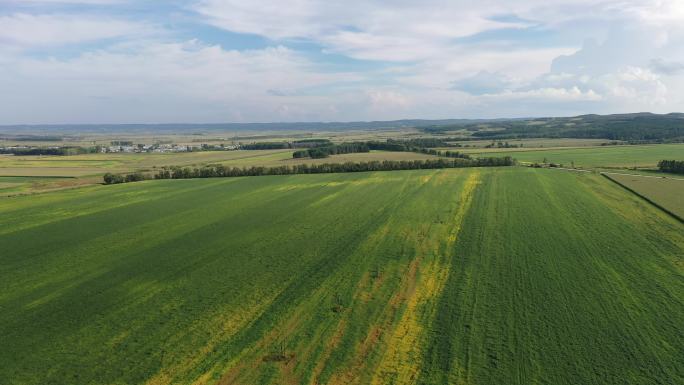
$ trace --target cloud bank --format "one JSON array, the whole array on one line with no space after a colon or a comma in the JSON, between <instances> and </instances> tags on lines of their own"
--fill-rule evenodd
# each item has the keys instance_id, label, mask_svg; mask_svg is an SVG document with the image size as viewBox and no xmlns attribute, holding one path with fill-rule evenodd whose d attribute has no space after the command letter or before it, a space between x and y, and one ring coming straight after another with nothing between
<instances>
[{"instance_id":1,"label":"cloud bank","mask_svg":"<svg viewBox=\"0 0 684 385\"><path fill-rule=\"evenodd\" d=\"M150 0L34 0L9 2L0 8L0 90L0 124L33 123L215 122L368 120L414 118L545 116L638 111L667 112L681 110L684 91L684 2L673 0L590 0L454 1L342 1L294 0L285 5L276 1L199 0L162 5Z\"/></svg>"}]
</instances>

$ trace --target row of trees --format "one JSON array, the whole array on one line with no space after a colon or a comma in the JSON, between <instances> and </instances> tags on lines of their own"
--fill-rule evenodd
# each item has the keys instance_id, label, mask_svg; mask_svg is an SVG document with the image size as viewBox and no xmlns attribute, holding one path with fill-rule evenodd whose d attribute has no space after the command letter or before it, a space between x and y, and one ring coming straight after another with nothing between
<instances>
[{"instance_id":1,"label":"row of trees","mask_svg":"<svg viewBox=\"0 0 684 385\"><path fill-rule=\"evenodd\" d=\"M424 145L440 145L444 143L438 139L415 139L402 141L389 139L385 142L374 141L364 142L354 142L310 148L306 150L295 151L292 158L325 158L331 155L353 153L362 153L374 150L400 152L413 152L451 158L471 159L469 155L455 151L446 151L444 152L421 146Z\"/></svg>"},{"instance_id":2,"label":"row of trees","mask_svg":"<svg viewBox=\"0 0 684 385\"><path fill-rule=\"evenodd\" d=\"M456 151L444 151L444 152L433 149L422 148L414 151L415 152L432 155L450 158L472 159L468 154L467 154Z\"/></svg>"},{"instance_id":3,"label":"row of trees","mask_svg":"<svg viewBox=\"0 0 684 385\"><path fill-rule=\"evenodd\" d=\"M413 152L445 157L454 158L470 159L469 155L455 151L446 151L444 152L417 145L415 144L430 145L439 145L444 143L437 139L416 139L401 141L391 139L385 142L372 141L366 142L354 142L310 148L306 150L295 151L292 158L325 158L331 155L353 153L363 153L372 150L403 152Z\"/></svg>"},{"instance_id":4,"label":"row of trees","mask_svg":"<svg viewBox=\"0 0 684 385\"><path fill-rule=\"evenodd\" d=\"M392 139L388 139L387 142L394 143L403 144L409 147L418 147L422 148L439 147L458 147L461 145L453 145L444 139L438 138L415 138L411 139L402 140Z\"/></svg>"},{"instance_id":5,"label":"row of trees","mask_svg":"<svg viewBox=\"0 0 684 385\"><path fill-rule=\"evenodd\" d=\"M370 152L369 146L365 143L361 142L354 142L352 143L345 143L320 147L315 147L305 150L295 151L293 154L293 158L303 158L308 157L316 159L317 158L325 158L331 155L341 154Z\"/></svg>"},{"instance_id":6,"label":"row of trees","mask_svg":"<svg viewBox=\"0 0 684 385\"><path fill-rule=\"evenodd\" d=\"M49 155L62 156L84 154L91 153L95 153L99 151L99 148L95 147L62 147L50 148L37 147L33 148L0 148L0 154L11 154L19 156L38 155Z\"/></svg>"},{"instance_id":7,"label":"row of trees","mask_svg":"<svg viewBox=\"0 0 684 385\"><path fill-rule=\"evenodd\" d=\"M680 174L684 174L684 161L670 160L662 160L658 163L658 167L660 171L664 172Z\"/></svg>"},{"instance_id":8,"label":"row of trees","mask_svg":"<svg viewBox=\"0 0 684 385\"><path fill-rule=\"evenodd\" d=\"M500 141L496 142L492 141L493 142L485 146L485 148L514 148L523 147L523 143L517 144L511 144L507 141L504 142Z\"/></svg>"},{"instance_id":9,"label":"row of trees","mask_svg":"<svg viewBox=\"0 0 684 385\"><path fill-rule=\"evenodd\" d=\"M200 168L178 167L172 167L163 169L155 175L155 179L179 179L198 178L276 175L305 174L336 173L350 172L383 171L450 168L510 166L514 164L512 157L503 157L501 158L457 159L439 159L395 161L386 160L382 161L313 164L304 164L289 166L267 167L258 167L254 166L249 168L227 167L220 165L211 165Z\"/></svg>"},{"instance_id":10,"label":"row of trees","mask_svg":"<svg viewBox=\"0 0 684 385\"><path fill-rule=\"evenodd\" d=\"M181 179L254 176L303 174L339 173L350 172L384 171L430 169L478 167L491 167L510 166L514 164L514 160L509 157L496 158L462 159L463 158L395 161L381 161L315 164L309 165L305 164L289 166L269 167L252 167L248 168L228 167L221 165L210 165L199 168L181 167L165 167L154 175L154 179ZM132 182L151 178L139 173L123 175L106 174L104 180L106 184Z\"/></svg>"},{"instance_id":11,"label":"row of trees","mask_svg":"<svg viewBox=\"0 0 684 385\"><path fill-rule=\"evenodd\" d=\"M240 148L244 150L257 150L280 149L308 148L330 146L332 143L327 139L317 139L313 138L311 139L305 139L297 140L290 142L282 141L284 142L259 142L241 145Z\"/></svg>"},{"instance_id":12,"label":"row of trees","mask_svg":"<svg viewBox=\"0 0 684 385\"><path fill-rule=\"evenodd\" d=\"M118 174L106 173L103 178L105 184L116 184L134 182L140 181L144 180L149 179L145 174L138 172L124 175Z\"/></svg>"},{"instance_id":13,"label":"row of trees","mask_svg":"<svg viewBox=\"0 0 684 385\"><path fill-rule=\"evenodd\" d=\"M310 139L306 139L296 140L292 142L294 148L301 148L322 147L332 145L332 142L328 139L324 139L312 138Z\"/></svg>"},{"instance_id":14,"label":"row of trees","mask_svg":"<svg viewBox=\"0 0 684 385\"><path fill-rule=\"evenodd\" d=\"M291 148L291 144L287 142L260 142L256 143L241 145L240 148L244 150L258 150L279 149L287 149Z\"/></svg>"},{"instance_id":15,"label":"row of trees","mask_svg":"<svg viewBox=\"0 0 684 385\"><path fill-rule=\"evenodd\" d=\"M440 139L432 138L419 138L417 139L403 140L389 139L385 142L375 141L366 142L371 150L393 151L398 152L422 152L430 147L455 147Z\"/></svg>"}]
</instances>

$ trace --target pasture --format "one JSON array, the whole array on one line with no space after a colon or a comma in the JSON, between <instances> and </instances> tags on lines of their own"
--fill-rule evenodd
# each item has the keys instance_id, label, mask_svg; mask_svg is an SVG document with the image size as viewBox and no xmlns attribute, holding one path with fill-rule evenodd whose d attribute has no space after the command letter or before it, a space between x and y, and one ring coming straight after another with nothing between
<instances>
[{"instance_id":1,"label":"pasture","mask_svg":"<svg viewBox=\"0 0 684 385\"><path fill-rule=\"evenodd\" d=\"M684 226L627 191L597 175L515 168L440 170L163 181L88 187L33 196L0 199L0 334L4 340L0 355L0 383L7 384L436 384L681 384L684 380L684 335Z\"/></svg>"}]
</instances>

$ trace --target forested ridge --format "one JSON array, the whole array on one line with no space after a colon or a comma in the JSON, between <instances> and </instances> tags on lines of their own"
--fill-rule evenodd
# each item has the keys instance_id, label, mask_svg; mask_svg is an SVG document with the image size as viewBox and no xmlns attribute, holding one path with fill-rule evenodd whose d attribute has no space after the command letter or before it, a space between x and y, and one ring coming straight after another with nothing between
<instances>
[{"instance_id":1,"label":"forested ridge","mask_svg":"<svg viewBox=\"0 0 684 385\"><path fill-rule=\"evenodd\" d=\"M471 131L471 138L486 139L545 138L573 138L618 140L636 143L679 142L684 141L684 114L675 113L662 115L647 113L635 114L597 115L585 115L574 117L518 119L437 126L423 128L424 132L441 133L459 130Z\"/></svg>"}]
</instances>

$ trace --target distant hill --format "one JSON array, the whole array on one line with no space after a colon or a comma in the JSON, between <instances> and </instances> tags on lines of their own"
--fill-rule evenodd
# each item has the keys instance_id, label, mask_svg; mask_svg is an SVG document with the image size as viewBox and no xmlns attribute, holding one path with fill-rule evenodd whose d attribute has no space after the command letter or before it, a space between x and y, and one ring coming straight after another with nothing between
<instances>
[{"instance_id":1,"label":"distant hill","mask_svg":"<svg viewBox=\"0 0 684 385\"><path fill-rule=\"evenodd\" d=\"M648 113L634 113L632 114L597 115L584 115L573 117L551 118L541 118L480 122L472 122L449 125L433 126L424 128L425 132L438 133L443 133L456 130L466 130L470 132L472 137L482 139L506 139L539 137L556 138L590 138L629 141L684 141L684 113L672 113L663 115Z\"/></svg>"},{"instance_id":2,"label":"distant hill","mask_svg":"<svg viewBox=\"0 0 684 385\"><path fill-rule=\"evenodd\" d=\"M0 132L40 132L83 133L141 132L191 133L213 131L333 131L356 130L377 130L402 128L459 125L477 123L492 122L497 120L446 119L442 120L407 119L394 121L346 122L294 122L252 123L211 123L207 124L197 123L147 124L68 124L46 125L10 125L0 126Z\"/></svg>"},{"instance_id":3,"label":"distant hill","mask_svg":"<svg viewBox=\"0 0 684 385\"><path fill-rule=\"evenodd\" d=\"M507 139L541 137L552 138L591 138L630 141L684 141L684 113L657 114L649 113L633 113L631 114L597 115L593 114L568 117L523 118L513 119L453 119L433 120L411 119L390 121L350 122L227 123L209 124L185 123L163 124L142 124L16 125L0 126L0 133L26 136L30 141L30 134L52 135L59 134L114 133L156 133L195 134L207 132L247 132L302 131L307 132L324 131L373 130L385 130L407 128L418 128L427 133L444 134L455 131L461 131L463 136L475 139Z\"/></svg>"}]
</instances>

